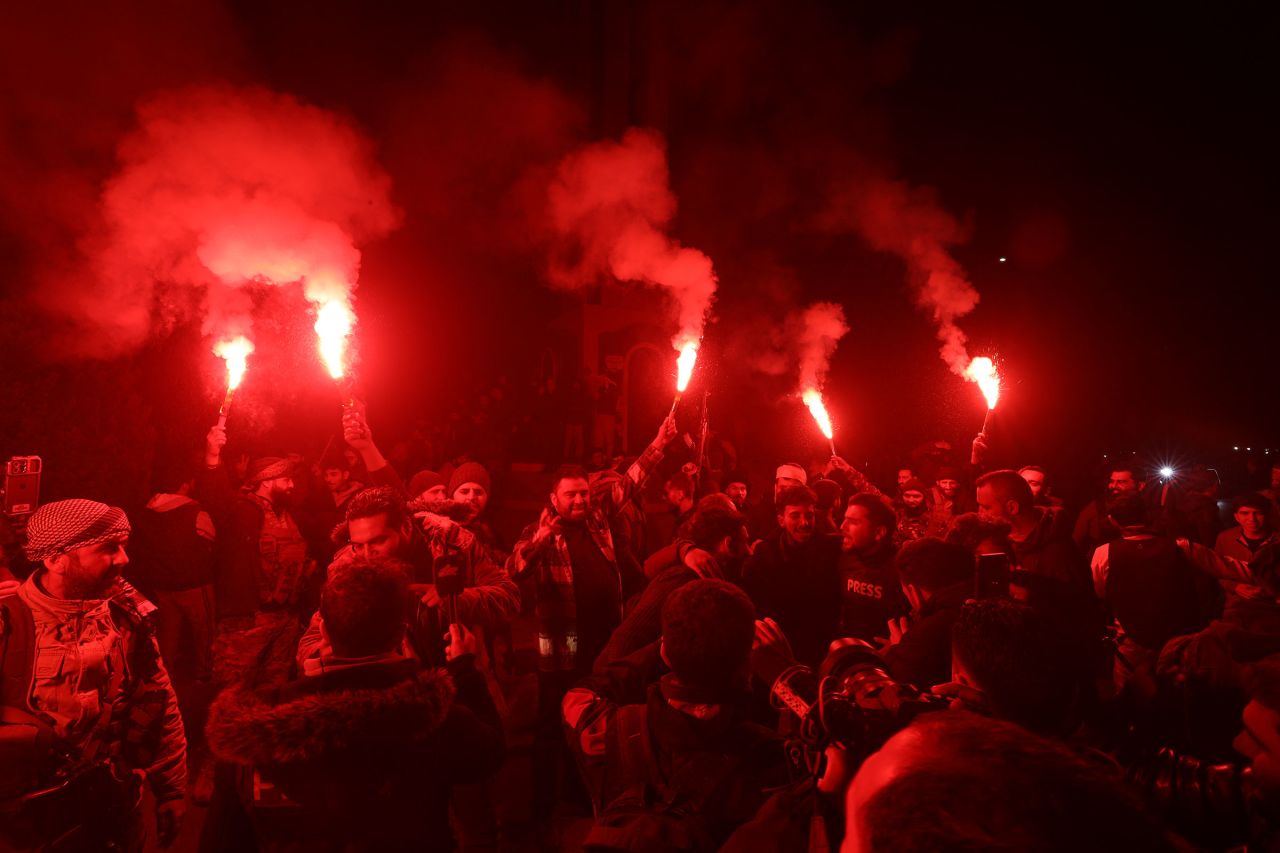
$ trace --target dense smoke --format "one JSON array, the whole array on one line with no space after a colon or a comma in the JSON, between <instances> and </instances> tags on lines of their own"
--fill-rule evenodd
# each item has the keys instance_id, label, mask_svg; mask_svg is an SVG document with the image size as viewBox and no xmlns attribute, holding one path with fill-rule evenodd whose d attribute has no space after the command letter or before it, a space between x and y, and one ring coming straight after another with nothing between
<instances>
[{"instance_id":1,"label":"dense smoke","mask_svg":"<svg viewBox=\"0 0 1280 853\"><path fill-rule=\"evenodd\" d=\"M900 181L877 177L848 183L834 193L831 204L822 217L822 225L833 230L848 229L855 231L874 248L896 254L906 263L908 279L918 304L929 312L936 325L941 357L953 372L964 377L970 361L967 351L967 338L957 321L975 309L980 296L950 252L951 247L966 242L969 230L964 223L941 208L933 192L926 188L914 188Z\"/></svg>"},{"instance_id":2,"label":"dense smoke","mask_svg":"<svg viewBox=\"0 0 1280 853\"><path fill-rule=\"evenodd\" d=\"M665 144L660 134L652 130L630 129L619 142L603 141L575 150L560 163L548 192L550 221L555 241L548 276L555 286L574 289L598 283L607 275L624 282L639 282L663 288L676 304L678 331L672 344L679 349L700 339L718 282L709 256L684 246L666 234L676 212L676 198L670 189Z\"/></svg>"},{"instance_id":3,"label":"dense smoke","mask_svg":"<svg viewBox=\"0 0 1280 853\"><path fill-rule=\"evenodd\" d=\"M111 243L100 259L104 276L208 287L205 331L219 336L244 332L246 302L236 288L250 282L274 284L301 282L308 300L316 304L348 300L358 278L360 255L357 243L387 233L399 217L390 200L390 180L375 163L368 143L351 124L328 112L262 89L219 88L192 89L159 97L139 108L139 129L121 145L122 170L108 185L103 203Z\"/></svg>"},{"instance_id":4,"label":"dense smoke","mask_svg":"<svg viewBox=\"0 0 1280 853\"><path fill-rule=\"evenodd\" d=\"M832 357L839 341L849 330L842 307L837 304L824 302L811 305L800 314L797 346L799 361L799 379L798 388L801 393L809 389L822 390Z\"/></svg>"},{"instance_id":5,"label":"dense smoke","mask_svg":"<svg viewBox=\"0 0 1280 853\"><path fill-rule=\"evenodd\" d=\"M81 241L82 263L76 271L36 297L48 311L71 320L77 331L75 354L105 357L121 354L145 342L158 325L202 312L204 332L220 338L249 333L253 301L244 285L300 283L312 303L348 302L358 278L361 242L384 234L396 225L398 213L390 201L390 180L375 163L370 146L352 125L336 115L262 88L194 87L153 97L137 108L137 128L118 145L119 169L101 192L99 224Z\"/></svg>"}]
</instances>

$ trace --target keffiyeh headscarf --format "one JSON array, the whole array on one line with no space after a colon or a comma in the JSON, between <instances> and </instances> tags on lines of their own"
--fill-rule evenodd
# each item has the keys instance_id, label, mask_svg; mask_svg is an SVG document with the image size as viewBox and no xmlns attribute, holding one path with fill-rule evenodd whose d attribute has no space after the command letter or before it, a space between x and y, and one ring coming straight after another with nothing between
<instances>
[{"instance_id":1,"label":"keffiyeh headscarf","mask_svg":"<svg viewBox=\"0 0 1280 853\"><path fill-rule=\"evenodd\" d=\"M32 515L27 527L28 540L25 550L29 559L36 562L79 548L127 537L131 530L126 514L122 509L91 500L72 499L49 503L41 507Z\"/></svg>"},{"instance_id":2,"label":"keffiyeh headscarf","mask_svg":"<svg viewBox=\"0 0 1280 853\"><path fill-rule=\"evenodd\" d=\"M248 467L244 484L247 489L267 480L288 476L292 473L292 464L287 458L273 457L264 457L254 460Z\"/></svg>"}]
</instances>

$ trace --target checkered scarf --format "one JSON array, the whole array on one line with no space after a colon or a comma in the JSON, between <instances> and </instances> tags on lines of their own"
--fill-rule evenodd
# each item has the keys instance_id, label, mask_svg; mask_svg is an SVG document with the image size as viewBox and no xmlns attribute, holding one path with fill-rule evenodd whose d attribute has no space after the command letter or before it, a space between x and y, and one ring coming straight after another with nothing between
<instances>
[{"instance_id":1,"label":"checkered scarf","mask_svg":"<svg viewBox=\"0 0 1280 853\"><path fill-rule=\"evenodd\" d=\"M28 542L25 549L29 559L37 562L71 550L125 537L130 534L130 526L126 515L122 509L91 500L72 499L49 503L39 508L30 518L27 528Z\"/></svg>"},{"instance_id":2,"label":"checkered scarf","mask_svg":"<svg viewBox=\"0 0 1280 853\"><path fill-rule=\"evenodd\" d=\"M263 457L253 461L246 473L244 487L250 488L262 482L273 479L291 475L292 465L288 459L276 457Z\"/></svg>"}]
</instances>

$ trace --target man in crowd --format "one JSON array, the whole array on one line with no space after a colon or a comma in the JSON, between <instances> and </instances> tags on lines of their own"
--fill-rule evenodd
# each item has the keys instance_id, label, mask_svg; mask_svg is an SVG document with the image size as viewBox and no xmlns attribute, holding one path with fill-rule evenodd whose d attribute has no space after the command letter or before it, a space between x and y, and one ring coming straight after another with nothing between
<instances>
[{"instance_id":1,"label":"man in crowd","mask_svg":"<svg viewBox=\"0 0 1280 853\"><path fill-rule=\"evenodd\" d=\"M664 485L664 496L674 515L673 531L679 531L692 516L694 511L694 485L690 476L681 470L669 477Z\"/></svg>"},{"instance_id":2,"label":"man in crowd","mask_svg":"<svg viewBox=\"0 0 1280 853\"><path fill-rule=\"evenodd\" d=\"M238 686L227 690L213 706L208 731L210 745L221 760L257 771L277 787L299 808L291 822L259 840L297 842L309 839L330 849L350 845L382 850L451 849L448 808L451 785L484 780L496 772L504 756L504 731L483 679L474 666L476 640L463 626L450 626L447 651L448 670L424 668L404 654L403 603L410 593L404 569L383 558L357 558L334 568L320 595L320 609L328 642L321 666L282 686L256 691ZM219 837L222 849L255 849L247 815L222 814ZM245 785L245 800L255 797L258 785Z\"/></svg>"},{"instance_id":3,"label":"man in crowd","mask_svg":"<svg viewBox=\"0 0 1280 853\"><path fill-rule=\"evenodd\" d=\"M813 479L811 487L817 497L817 503L815 507L816 517L816 533L829 535L837 532L839 528L837 515L843 517L844 508L843 501L843 490L837 481L825 478Z\"/></svg>"},{"instance_id":4,"label":"man in crowd","mask_svg":"<svg viewBox=\"0 0 1280 853\"><path fill-rule=\"evenodd\" d=\"M332 531L345 515L345 507L352 497L364 488L363 484L352 479L350 464L343 453L332 453L318 464L322 488L314 489L306 498L305 528L304 533L308 538L312 556L322 565L326 565L333 559L334 545L331 538Z\"/></svg>"},{"instance_id":5,"label":"man in crowd","mask_svg":"<svg viewBox=\"0 0 1280 853\"><path fill-rule=\"evenodd\" d=\"M1056 594L1077 594L1088 589L1086 566L1061 529L1058 509L1036 505L1032 492L1026 481L1015 471L1007 469L989 472L978 478L976 492L979 516L986 521L1006 524L1010 527L1008 537L1013 547L1015 567L1022 573L1019 585L1030 588L1033 593Z\"/></svg>"},{"instance_id":6,"label":"man in crowd","mask_svg":"<svg viewBox=\"0 0 1280 853\"><path fill-rule=\"evenodd\" d=\"M438 566L444 560L458 569L461 591L456 598L457 617L460 623L477 633L516 616L520 607L519 590L503 568L490 560L473 535L456 522L430 513L420 513L420 526L415 525L401 494L388 485L362 491L348 505L345 524L347 541L335 557L335 566L356 559L395 559L407 564L411 571L410 581L428 609L441 607L442 601L436 589ZM298 647L299 665L324 655L323 617L316 613Z\"/></svg>"},{"instance_id":7,"label":"man in crowd","mask_svg":"<svg viewBox=\"0 0 1280 853\"><path fill-rule=\"evenodd\" d=\"M3 663L0 697L0 742L5 743L0 839L5 849L142 851L145 838L136 770L144 773L155 797L158 841L165 848L175 840L185 807L186 742L177 700L153 636L152 615L156 608L119 577L129 561L124 548L131 529L123 510L90 500L65 500L47 504L33 513L28 524L26 554L38 567L15 592L0 598L0 653Z\"/></svg>"},{"instance_id":8,"label":"man in crowd","mask_svg":"<svg viewBox=\"0 0 1280 853\"><path fill-rule=\"evenodd\" d=\"M900 495L904 486L910 481L918 479L914 469L909 466L900 466L897 471L896 476L896 484Z\"/></svg>"},{"instance_id":9,"label":"man in crowd","mask_svg":"<svg viewBox=\"0 0 1280 853\"><path fill-rule=\"evenodd\" d=\"M797 660L816 668L825 656L828 645L839 633L843 595L839 565L841 535L821 534L816 531L816 495L805 485L792 485L780 490L776 496L778 533L756 545L745 566L743 584L762 618L774 618L790 642Z\"/></svg>"},{"instance_id":10,"label":"man in crowd","mask_svg":"<svg viewBox=\"0 0 1280 853\"><path fill-rule=\"evenodd\" d=\"M954 697L952 708L961 707L1013 722L1045 736L1066 737L1079 725L1090 673L1085 665L1089 659L1084 650L1073 646L1069 634L1030 605L1009 599L992 598L965 602L952 629L952 682L935 688L933 692Z\"/></svg>"},{"instance_id":11,"label":"man in crowd","mask_svg":"<svg viewBox=\"0 0 1280 853\"><path fill-rule=\"evenodd\" d=\"M628 814L655 801L681 802L681 829L697 838L707 838L715 850L736 827L754 815L772 788L787 781L782 746L775 734L747 720L752 647L756 631L752 603L738 587L723 581L699 578L672 592L662 609L661 642L626 659L601 660L602 667L564 696L563 714L571 746L578 757L599 819L584 843L611 845L626 834ZM650 849L668 849L673 840L651 825Z\"/></svg>"},{"instance_id":12,"label":"man in crowd","mask_svg":"<svg viewBox=\"0 0 1280 853\"><path fill-rule=\"evenodd\" d=\"M748 555L745 517L723 505L701 505L690 522L688 540L682 539L656 553L651 560L662 563L618 628L613 633L597 661L616 660L627 656L659 638L661 613L668 597L677 589L699 578L711 578L740 583L743 563Z\"/></svg>"},{"instance_id":13,"label":"man in crowd","mask_svg":"<svg viewBox=\"0 0 1280 853\"><path fill-rule=\"evenodd\" d=\"M155 618L157 640L171 678L177 683L185 705L187 697L183 690L193 682L206 683L211 680L214 615L212 551L216 533L212 519L191 496L195 486L195 475L191 470L174 465L158 467L155 479L157 490L138 517L130 541L131 558L128 574L131 581L151 594L158 608Z\"/></svg>"},{"instance_id":14,"label":"man in crowd","mask_svg":"<svg viewBox=\"0 0 1280 853\"><path fill-rule=\"evenodd\" d=\"M214 653L215 683L225 686L247 670L254 669L254 677L279 684L287 678L304 621L314 607L315 563L307 558L307 546L289 505L293 484L291 463L284 458L266 457L250 462L241 492L237 495L220 463L221 451L226 442L226 429L215 424L206 437L205 470L197 484L197 495L213 515L220 532L215 558L215 605L217 616Z\"/></svg>"},{"instance_id":15,"label":"man in crowd","mask_svg":"<svg viewBox=\"0 0 1280 853\"><path fill-rule=\"evenodd\" d=\"M1280 539L1271 527L1272 503L1262 495L1255 493L1247 493L1236 498L1234 502L1234 518L1237 526L1225 530L1217 536L1214 550L1220 555L1248 562L1266 545L1276 542Z\"/></svg>"},{"instance_id":16,"label":"man in crowd","mask_svg":"<svg viewBox=\"0 0 1280 853\"><path fill-rule=\"evenodd\" d=\"M943 850L1036 850L1175 851L1179 848L1112 775L1057 743L1038 737L1013 724L959 711L924 715L890 739L860 767L846 797L846 832L841 852L890 851L909 853Z\"/></svg>"},{"instance_id":17,"label":"man in crowd","mask_svg":"<svg viewBox=\"0 0 1280 853\"><path fill-rule=\"evenodd\" d=\"M778 532L778 499L783 490L790 487L807 485L808 476L802 465L789 462L778 466L776 470L771 501L759 501L749 520L749 530L754 541L766 539Z\"/></svg>"},{"instance_id":18,"label":"man in crowd","mask_svg":"<svg viewBox=\"0 0 1280 853\"><path fill-rule=\"evenodd\" d=\"M842 552L839 565L843 583L844 602L841 634L869 641L883 635L888 622L906 615L910 608L894 565L897 548L895 541L896 517L880 498L864 493L850 498L841 526Z\"/></svg>"},{"instance_id":19,"label":"man in crowd","mask_svg":"<svg viewBox=\"0 0 1280 853\"><path fill-rule=\"evenodd\" d=\"M1109 520L1109 505L1122 495L1136 494L1142 491L1144 484L1140 479L1137 466L1127 462L1111 466L1104 495L1087 504L1077 518L1072 537L1080 553L1088 558L1098 545L1119 538L1120 532Z\"/></svg>"},{"instance_id":20,"label":"man in crowd","mask_svg":"<svg viewBox=\"0 0 1280 853\"><path fill-rule=\"evenodd\" d=\"M952 466L943 466L938 472L932 492L933 510L947 525L956 516L974 509L972 498L963 492L960 470Z\"/></svg>"},{"instance_id":21,"label":"man in crowd","mask_svg":"<svg viewBox=\"0 0 1280 853\"><path fill-rule=\"evenodd\" d=\"M934 539L926 539L904 545L897 557L896 566L904 595L911 607L911 615L888 622L889 638L883 654L893 678L923 689L951 681L951 633L963 603L974 594L975 567L972 555L960 546Z\"/></svg>"},{"instance_id":22,"label":"man in crowd","mask_svg":"<svg viewBox=\"0 0 1280 853\"><path fill-rule=\"evenodd\" d=\"M407 492L410 499L431 502L440 502L447 499L447 485L437 472L422 469L411 478Z\"/></svg>"},{"instance_id":23,"label":"man in crowd","mask_svg":"<svg viewBox=\"0 0 1280 853\"><path fill-rule=\"evenodd\" d=\"M728 496L740 513L746 512L747 501L749 496L749 486L747 477L744 473L737 471L730 471L723 477L723 493Z\"/></svg>"},{"instance_id":24,"label":"man in crowd","mask_svg":"<svg viewBox=\"0 0 1280 853\"><path fill-rule=\"evenodd\" d=\"M1106 604L1123 634L1115 671L1117 688L1137 677L1136 688L1150 690L1154 658L1171 638L1196 632L1207 625L1218 599L1214 578L1199 569L1174 539L1151 533L1145 502L1135 493L1114 500L1110 508L1110 520L1121 532L1121 538L1097 547L1091 562L1095 593Z\"/></svg>"},{"instance_id":25,"label":"man in crowd","mask_svg":"<svg viewBox=\"0 0 1280 853\"><path fill-rule=\"evenodd\" d=\"M624 601L644 583L641 571L624 573L616 555L609 521L647 480L662 459L664 449L677 432L674 416L667 416L652 443L621 477L588 476L580 466L565 466L555 473L548 505L537 522L526 527L509 560L510 575L531 577L534 589L536 629L538 636L539 692L532 761L533 816L540 832L547 832L558 792L563 740L561 736L560 703L570 686L585 675L621 620Z\"/></svg>"},{"instance_id":26,"label":"man in crowd","mask_svg":"<svg viewBox=\"0 0 1280 853\"><path fill-rule=\"evenodd\" d=\"M895 503L897 518L895 537L897 545L924 538L939 538L945 534L947 527L947 520L941 515L934 512L928 504L929 488L921 479L911 479L900 485L900 497Z\"/></svg>"},{"instance_id":27,"label":"man in crowd","mask_svg":"<svg viewBox=\"0 0 1280 853\"><path fill-rule=\"evenodd\" d=\"M1063 503L1061 499L1051 495L1051 487L1049 486L1045 469L1036 465L1027 465L1017 471L1027 483L1030 488L1036 504L1042 506L1062 507Z\"/></svg>"}]
</instances>

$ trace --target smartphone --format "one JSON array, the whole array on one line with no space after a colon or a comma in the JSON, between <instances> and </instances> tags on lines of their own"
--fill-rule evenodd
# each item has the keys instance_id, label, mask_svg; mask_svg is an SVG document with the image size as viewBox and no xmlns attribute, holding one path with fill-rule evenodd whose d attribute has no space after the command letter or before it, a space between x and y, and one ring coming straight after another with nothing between
<instances>
[{"instance_id":1,"label":"smartphone","mask_svg":"<svg viewBox=\"0 0 1280 853\"><path fill-rule=\"evenodd\" d=\"M975 599L1010 598L1010 586L1012 563L1010 554L1002 553L981 554L977 556L975 588Z\"/></svg>"},{"instance_id":2,"label":"smartphone","mask_svg":"<svg viewBox=\"0 0 1280 853\"><path fill-rule=\"evenodd\" d=\"M38 506L42 461L39 456L14 456L6 462L3 490L3 502L2 511L8 515L24 515L33 513Z\"/></svg>"}]
</instances>

